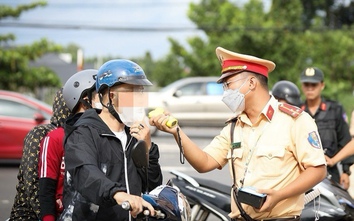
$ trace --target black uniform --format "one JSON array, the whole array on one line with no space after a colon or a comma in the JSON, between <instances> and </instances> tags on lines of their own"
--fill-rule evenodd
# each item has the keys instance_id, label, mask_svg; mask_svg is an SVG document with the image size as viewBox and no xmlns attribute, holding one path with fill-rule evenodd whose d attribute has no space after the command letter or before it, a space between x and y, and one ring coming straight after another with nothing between
<instances>
[{"instance_id":1,"label":"black uniform","mask_svg":"<svg viewBox=\"0 0 354 221\"><path fill-rule=\"evenodd\" d=\"M122 209L112 197L118 191L128 192L128 188L131 194L138 195L145 191L144 182L144 172L140 169L136 168L131 157L131 150L137 140L129 134L129 128L125 127L127 138L127 146L123 148L120 141L97 114L95 109L90 109L85 111L72 127L66 124L65 131L66 135L70 134L65 140L65 154L66 178L65 185L72 185L69 187L64 187L64 210L59 220L65 220L67 219L75 221L108 220L129 220L129 212ZM158 162L159 156L158 148L156 144L152 144L149 155L149 166L148 170L149 178L148 188L152 189L162 184L162 174L160 166ZM72 192L66 192L69 188Z\"/></svg>"},{"instance_id":2,"label":"black uniform","mask_svg":"<svg viewBox=\"0 0 354 221\"><path fill-rule=\"evenodd\" d=\"M351 140L351 136L349 132L349 127L345 119L346 118L346 114L343 107L338 102L329 100L322 98L321 104L318 109L314 115L311 114L306 103L300 106L301 108L310 114L314 118L317 125L321 140L324 151L327 156L332 157L341 149ZM342 161L343 168L343 172L344 172L350 175L350 167L354 162L354 156L352 156ZM340 175L337 167L335 166L333 167L328 167L328 173L332 176L333 180L339 183L340 181Z\"/></svg>"}]
</instances>

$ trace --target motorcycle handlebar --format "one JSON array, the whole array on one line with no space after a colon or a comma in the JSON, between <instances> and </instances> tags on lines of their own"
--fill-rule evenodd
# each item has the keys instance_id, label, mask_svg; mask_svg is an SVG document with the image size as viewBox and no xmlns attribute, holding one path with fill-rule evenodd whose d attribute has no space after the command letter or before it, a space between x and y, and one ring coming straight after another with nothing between
<instances>
[{"instance_id":1,"label":"motorcycle handlebar","mask_svg":"<svg viewBox=\"0 0 354 221\"><path fill-rule=\"evenodd\" d=\"M160 210L156 210L155 208L155 215L153 216L150 215L150 211L146 208L144 207L142 214L144 216L148 216L153 217L159 219L165 219L165 214ZM131 206L129 202L127 201L123 201L121 207L125 210L131 210Z\"/></svg>"},{"instance_id":2,"label":"motorcycle handlebar","mask_svg":"<svg viewBox=\"0 0 354 221\"><path fill-rule=\"evenodd\" d=\"M125 210L131 210L130 203L127 201L123 201L121 205L121 207Z\"/></svg>"}]
</instances>

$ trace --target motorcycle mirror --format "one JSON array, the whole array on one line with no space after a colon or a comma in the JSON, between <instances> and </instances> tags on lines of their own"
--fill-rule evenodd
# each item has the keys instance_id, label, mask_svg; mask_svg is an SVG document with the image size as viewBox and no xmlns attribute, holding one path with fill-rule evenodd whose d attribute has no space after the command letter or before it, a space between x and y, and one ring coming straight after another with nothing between
<instances>
[{"instance_id":1,"label":"motorcycle mirror","mask_svg":"<svg viewBox=\"0 0 354 221\"><path fill-rule=\"evenodd\" d=\"M138 140L138 142L133 146L132 151L132 159L134 163L137 168L147 168L149 165L149 151L145 141L143 140Z\"/></svg>"},{"instance_id":2,"label":"motorcycle mirror","mask_svg":"<svg viewBox=\"0 0 354 221\"><path fill-rule=\"evenodd\" d=\"M146 188L145 192L148 193L148 175L149 157L149 151L145 141L143 140L138 140L136 144L133 146L131 156L134 163L137 168L145 168L145 182Z\"/></svg>"}]
</instances>

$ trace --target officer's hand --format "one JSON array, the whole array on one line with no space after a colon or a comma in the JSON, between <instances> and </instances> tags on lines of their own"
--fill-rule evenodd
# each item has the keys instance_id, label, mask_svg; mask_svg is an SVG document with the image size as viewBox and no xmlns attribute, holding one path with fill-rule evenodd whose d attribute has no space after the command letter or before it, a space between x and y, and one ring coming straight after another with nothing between
<instances>
[{"instance_id":1,"label":"officer's hand","mask_svg":"<svg viewBox=\"0 0 354 221\"><path fill-rule=\"evenodd\" d=\"M331 167L335 165L335 162L331 159L333 158L327 157L329 156L325 155L326 162L329 167Z\"/></svg>"},{"instance_id":2,"label":"officer's hand","mask_svg":"<svg viewBox=\"0 0 354 221\"><path fill-rule=\"evenodd\" d=\"M350 184L350 182L349 175L345 173L342 173L340 179L340 183L342 187L346 190L349 188Z\"/></svg>"},{"instance_id":3,"label":"officer's hand","mask_svg":"<svg viewBox=\"0 0 354 221\"><path fill-rule=\"evenodd\" d=\"M254 209L258 212L270 212L276 205L279 201L281 201L280 197L278 196L277 191L270 189L258 189L257 192L262 193L268 194L265 202L261 208L259 209Z\"/></svg>"},{"instance_id":4,"label":"officer's hand","mask_svg":"<svg viewBox=\"0 0 354 221\"><path fill-rule=\"evenodd\" d=\"M154 115L156 116L151 116L149 120L150 125L154 126L158 129L165 132L170 133L172 134L176 132L176 127L177 129L178 125L175 125L172 127L171 128L166 125L167 121L168 121L170 116L169 114L165 112L164 114Z\"/></svg>"}]
</instances>

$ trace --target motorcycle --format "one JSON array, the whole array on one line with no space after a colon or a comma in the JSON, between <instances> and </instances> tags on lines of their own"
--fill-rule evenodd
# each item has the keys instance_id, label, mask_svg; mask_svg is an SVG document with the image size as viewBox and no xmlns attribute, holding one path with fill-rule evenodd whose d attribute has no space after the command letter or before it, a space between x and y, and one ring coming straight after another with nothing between
<instances>
[{"instance_id":1,"label":"motorcycle","mask_svg":"<svg viewBox=\"0 0 354 221\"><path fill-rule=\"evenodd\" d=\"M196 221L207 221L211 214L212 214L221 220L226 221L230 220L228 215L231 211L231 187L212 180L208 180L189 176L181 172L174 170L169 172L175 176L170 180L172 185L177 188L187 199L191 207L191 220ZM300 217L302 221L311 221L316 220L327 221L334 221L338 220L345 221L354 220L354 201L347 191L342 188L328 177L321 182L305 194L305 206Z\"/></svg>"},{"instance_id":2,"label":"motorcycle","mask_svg":"<svg viewBox=\"0 0 354 221\"><path fill-rule=\"evenodd\" d=\"M149 210L144 209L142 213L138 215L137 220L148 220L152 221L157 220L184 221L190 221L190 206L185 196L176 188L171 185L169 181L167 184L158 186L148 193L147 184L145 192L142 196L143 199L148 202L152 205L155 211L155 216L151 215ZM149 151L146 144L144 140L139 140L133 148L132 153L132 158L137 168L146 168L149 166ZM124 201L121 206L126 210L130 210L130 205L128 201ZM148 174L147 169L145 169L145 181L148 185Z\"/></svg>"}]
</instances>

